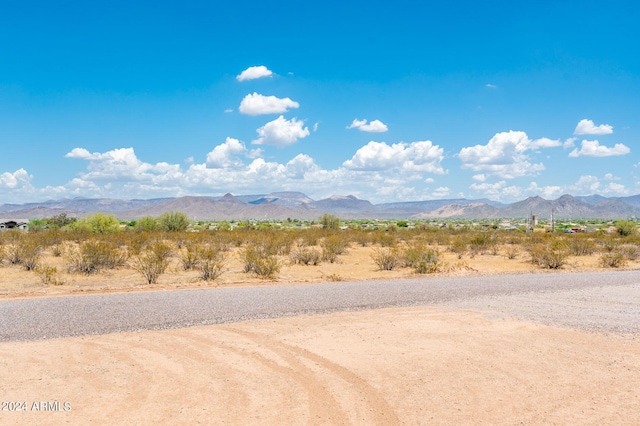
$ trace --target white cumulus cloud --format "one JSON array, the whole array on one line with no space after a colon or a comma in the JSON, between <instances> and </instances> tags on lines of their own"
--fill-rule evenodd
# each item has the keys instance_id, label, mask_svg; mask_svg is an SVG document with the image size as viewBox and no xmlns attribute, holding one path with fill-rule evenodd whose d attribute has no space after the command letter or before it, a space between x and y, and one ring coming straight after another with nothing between
<instances>
[{"instance_id":1,"label":"white cumulus cloud","mask_svg":"<svg viewBox=\"0 0 640 426\"><path fill-rule=\"evenodd\" d=\"M209 168L225 168L238 167L244 164L237 156L239 154L243 154L247 152L247 150L243 143L236 139L227 137L225 142L215 147L212 151L207 154L206 165Z\"/></svg>"},{"instance_id":2,"label":"white cumulus cloud","mask_svg":"<svg viewBox=\"0 0 640 426\"><path fill-rule=\"evenodd\" d=\"M438 187L432 194L433 197L440 198L446 197L450 195L450 189L447 187Z\"/></svg>"},{"instance_id":3,"label":"white cumulus cloud","mask_svg":"<svg viewBox=\"0 0 640 426\"><path fill-rule=\"evenodd\" d=\"M295 119L287 120L281 115L276 119L264 125L256 130L260 137L252 142L252 144L267 145L271 145L279 147L283 147L291 145L295 143L300 139L309 136L310 132L308 127L304 127L304 121Z\"/></svg>"},{"instance_id":4,"label":"white cumulus cloud","mask_svg":"<svg viewBox=\"0 0 640 426\"><path fill-rule=\"evenodd\" d=\"M619 156L629 154L632 150L623 144L616 144L612 147L608 147L600 144L598 140L588 141L590 140L582 140L580 149L576 148L569 154L569 157L581 157L585 156L594 157L600 157Z\"/></svg>"},{"instance_id":5,"label":"white cumulus cloud","mask_svg":"<svg viewBox=\"0 0 640 426\"><path fill-rule=\"evenodd\" d=\"M271 77L273 74L273 72L263 65L258 66L252 66L246 69L239 74L236 79L241 82L247 80L251 80L266 77Z\"/></svg>"},{"instance_id":6,"label":"white cumulus cloud","mask_svg":"<svg viewBox=\"0 0 640 426\"><path fill-rule=\"evenodd\" d=\"M374 133L387 132L388 130L388 126L379 120L374 120L369 123L368 124L366 119L360 120L354 119L351 125L347 126L348 129L356 128L361 131Z\"/></svg>"},{"instance_id":7,"label":"white cumulus cloud","mask_svg":"<svg viewBox=\"0 0 640 426\"><path fill-rule=\"evenodd\" d=\"M384 142L378 142L372 141L360 148L351 159L344 162L343 166L348 169L354 170L377 171L392 169L401 169L405 171L427 172L439 174L444 174L445 172L441 165L444 150L430 141L420 141L409 143L398 143L389 145Z\"/></svg>"},{"instance_id":8,"label":"white cumulus cloud","mask_svg":"<svg viewBox=\"0 0 640 426\"><path fill-rule=\"evenodd\" d=\"M598 135L613 134L613 126L606 124L596 125L592 120L586 119L581 119L577 125L574 132L574 135Z\"/></svg>"},{"instance_id":9,"label":"white cumulus cloud","mask_svg":"<svg viewBox=\"0 0 640 426\"><path fill-rule=\"evenodd\" d=\"M0 175L0 188L4 188L13 189L29 185L32 178L25 169L21 168L12 173L10 172L5 172Z\"/></svg>"},{"instance_id":10,"label":"white cumulus cloud","mask_svg":"<svg viewBox=\"0 0 640 426\"><path fill-rule=\"evenodd\" d=\"M291 108L299 108L299 103L294 101L289 98L279 98L275 96L265 96L254 92L253 94L249 94L244 97L239 107L239 111L243 114L255 116L259 115L281 113L287 112Z\"/></svg>"},{"instance_id":11,"label":"white cumulus cloud","mask_svg":"<svg viewBox=\"0 0 640 426\"><path fill-rule=\"evenodd\" d=\"M70 158L82 159L89 161L88 169L88 173L82 174L83 180L93 181L98 180L124 180L134 177L139 180L157 181L158 176L166 176L175 173L179 173L180 168L179 165L173 165L163 162L158 163L154 165L140 161L135 154L134 149L130 148L120 148L102 153L91 153L87 150L83 148L75 148L64 156Z\"/></svg>"},{"instance_id":12,"label":"white cumulus cloud","mask_svg":"<svg viewBox=\"0 0 640 426\"><path fill-rule=\"evenodd\" d=\"M534 175L546 169L542 163L532 163L528 152L540 149L562 146L562 141L545 138L534 140L529 139L525 132L517 131L496 133L486 145L480 145L462 148L457 155L462 162L462 167L468 169L479 172L486 172L504 179L510 179L527 175Z\"/></svg>"}]
</instances>

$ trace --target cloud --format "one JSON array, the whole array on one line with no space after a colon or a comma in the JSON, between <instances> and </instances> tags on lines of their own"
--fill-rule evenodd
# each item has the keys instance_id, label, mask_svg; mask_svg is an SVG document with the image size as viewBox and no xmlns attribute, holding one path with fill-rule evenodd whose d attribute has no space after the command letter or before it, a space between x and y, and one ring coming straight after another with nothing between
<instances>
[{"instance_id":1,"label":"cloud","mask_svg":"<svg viewBox=\"0 0 640 426\"><path fill-rule=\"evenodd\" d=\"M612 181L619 179L610 173L606 173L600 180L598 177L591 175L585 175L581 176L576 183L567 187L564 191L566 193L571 193L577 195L590 195L596 193L596 192L602 195L624 195L628 192L625 186L621 184ZM608 182L604 185L602 181Z\"/></svg>"},{"instance_id":2,"label":"cloud","mask_svg":"<svg viewBox=\"0 0 640 426\"><path fill-rule=\"evenodd\" d=\"M531 163L528 151L534 151L539 149L562 146L561 141L544 138L533 140L529 139L525 132L518 131L496 133L486 145L480 145L462 148L457 155L463 163L462 168L470 169L478 172L483 171L504 179L508 179L537 174L546 169L542 163Z\"/></svg>"},{"instance_id":3,"label":"cloud","mask_svg":"<svg viewBox=\"0 0 640 426\"><path fill-rule=\"evenodd\" d=\"M75 148L64 156L66 157L85 160L89 161L88 169L88 173L81 174L82 179L91 181L100 180L125 180L129 178L136 178L136 180L147 180L151 182L157 182L156 177L173 173L179 173L180 168L179 165L172 165L162 162L154 165L142 162L137 157L133 148L122 148L116 149L102 153L91 153L83 148Z\"/></svg>"},{"instance_id":4,"label":"cloud","mask_svg":"<svg viewBox=\"0 0 640 426\"><path fill-rule=\"evenodd\" d=\"M319 170L319 168L311 157L305 154L299 154L290 161L286 163L285 168L286 174L289 178L296 179L304 179L305 175L309 172L314 172Z\"/></svg>"},{"instance_id":5,"label":"cloud","mask_svg":"<svg viewBox=\"0 0 640 426\"><path fill-rule=\"evenodd\" d=\"M497 89L497 86L493 84L488 83L488 84L485 85L486 88L493 89Z\"/></svg>"},{"instance_id":6,"label":"cloud","mask_svg":"<svg viewBox=\"0 0 640 426\"><path fill-rule=\"evenodd\" d=\"M483 174L477 174L473 176L472 175L472 179L479 182L483 182L487 180L487 175Z\"/></svg>"},{"instance_id":7,"label":"cloud","mask_svg":"<svg viewBox=\"0 0 640 426\"><path fill-rule=\"evenodd\" d=\"M343 166L348 169L352 170L379 171L393 169L402 169L403 171L426 172L441 174L446 173L440 164L444 157L442 148L437 145L433 145L432 141L421 141L409 143L398 143L389 145L384 142L378 142L372 141L360 148L351 159L344 162Z\"/></svg>"},{"instance_id":8,"label":"cloud","mask_svg":"<svg viewBox=\"0 0 640 426\"><path fill-rule=\"evenodd\" d=\"M629 154L632 150L623 144L615 144L612 148L601 145L598 140L588 141L590 140L583 140L580 149L576 148L569 154L569 157L581 157L585 156L594 157L600 157L619 156Z\"/></svg>"},{"instance_id":9,"label":"cloud","mask_svg":"<svg viewBox=\"0 0 640 426\"><path fill-rule=\"evenodd\" d=\"M304 121L295 119L287 120L281 115L276 119L267 123L256 130L260 137L252 142L252 144L265 145L271 145L279 147L284 147L296 143L299 139L307 137L310 133L308 127L304 127Z\"/></svg>"},{"instance_id":10,"label":"cloud","mask_svg":"<svg viewBox=\"0 0 640 426\"><path fill-rule=\"evenodd\" d=\"M575 145L575 141L578 139L574 137L564 140L566 141L563 144L563 148L565 149L569 149L574 147Z\"/></svg>"},{"instance_id":11,"label":"cloud","mask_svg":"<svg viewBox=\"0 0 640 426\"><path fill-rule=\"evenodd\" d=\"M582 175L578 180L573 186L574 193L583 193L586 191L590 193L597 191L600 187L600 183L599 179L595 176L589 175Z\"/></svg>"},{"instance_id":12,"label":"cloud","mask_svg":"<svg viewBox=\"0 0 640 426\"><path fill-rule=\"evenodd\" d=\"M620 178L616 176L611 173L607 173L603 176L603 180L611 181L615 181L620 180Z\"/></svg>"},{"instance_id":13,"label":"cloud","mask_svg":"<svg viewBox=\"0 0 640 426\"><path fill-rule=\"evenodd\" d=\"M432 194L433 197L440 198L444 197L449 196L450 192L450 189L447 187L438 187Z\"/></svg>"},{"instance_id":14,"label":"cloud","mask_svg":"<svg viewBox=\"0 0 640 426\"><path fill-rule=\"evenodd\" d=\"M247 150L243 143L236 139L227 137L225 142L215 147L212 151L207 154L206 161L206 168L224 168L239 167L245 164L241 160L237 158L237 154L243 154L247 152Z\"/></svg>"},{"instance_id":15,"label":"cloud","mask_svg":"<svg viewBox=\"0 0 640 426\"><path fill-rule=\"evenodd\" d=\"M12 173L8 172L0 173L0 188L14 189L22 187L28 186L33 178L25 169L21 168Z\"/></svg>"},{"instance_id":16,"label":"cloud","mask_svg":"<svg viewBox=\"0 0 640 426\"><path fill-rule=\"evenodd\" d=\"M387 132L388 128L386 124L377 119L372 121L368 124L366 119L362 120L354 119L352 123L347 128L349 129L356 128L361 131L374 133Z\"/></svg>"},{"instance_id":17,"label":"cloud","mask_svg":"<svg viewBox=\"0 0 640 426\"><path fill-rule=\"evenodd\" d=\"M574 135L598 135L613 134L613 126L606 124L598 125L596 126L592 120L582 119L577 125L574 132Z\"/></svg>"},{"instance_id":18,"label":"cloud","mask_svg":"<svg viewBox=\"0 0 640 426\"><path fill-rule=\"evenodd\" d=\"M299 108L299 103L294 101L289 98L278 98L274 96L264 96L255 92L253 94L249 94L244 97L239 107L239 111L243 114L255 116L259 115L281 113L287 112L291 108Z\"/></svg>"},{"instance_id":19,"label":"cloud","mask_svg":"<svg viewBox=\"0 0 640 426\"><path fill-rule=\"evenodd\" d=\"M266 77L271 77L274 73L266 67L262 65L258 66L253 66L246 69L239 74L236 79L240 82L247 80L251 80Z\"/></svg>"}]
</instances>

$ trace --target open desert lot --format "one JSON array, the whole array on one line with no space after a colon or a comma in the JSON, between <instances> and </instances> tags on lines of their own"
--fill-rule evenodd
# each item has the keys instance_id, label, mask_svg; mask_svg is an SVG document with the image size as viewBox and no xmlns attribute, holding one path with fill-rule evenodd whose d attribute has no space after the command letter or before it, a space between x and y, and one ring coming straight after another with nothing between
<instances>
[{"instance_id":1,"label":"open desert lot","mask_svg":"<svg viewBox=\"0 0 640 426\"><path fill-rule=\"evenodd\" d=\"M0 346L2 411L1 424L502 424L638 424L640 420L640 331L640 288L634 271L466 277L280 286L273 318L253 319L255 312L242 321L221 318L218 324L190 327L153 320L151 326L131 325L137 331L25 341L5 336ZM154 302L155 292L138 293L7 300L0 302L3 317L11 319L25 303L39 303L38 323L47 315L60 320L82 316L90 324L111 296L128 310L127 298L146 294L150 302L131 302L146 316L179 306ZM252 301L247 295L264 287L159 292L160 297L192 297L195 313L201 309L197 303L211 306L216 297L226 304L240 296L239 312ZM414 293L421 306L411 306L399 296L380 290L397 284L401 294ZM359 306L340 306L332 313L332 293L342 300L355 291ZM295 309L299 303L310 298L315 304ZM183 307L175 317L194 315ZM77 313L92 305L91 314ZM342 284L346 289L344 295L335 289ZM226 291L229 296L205 296ZM30 322L13 320L17 327ZM305 309L316 315L300 315ZM44 406L55 411L35 410ZM117 314L114 321L126 321Z\"/></svg>"}]
</instances>

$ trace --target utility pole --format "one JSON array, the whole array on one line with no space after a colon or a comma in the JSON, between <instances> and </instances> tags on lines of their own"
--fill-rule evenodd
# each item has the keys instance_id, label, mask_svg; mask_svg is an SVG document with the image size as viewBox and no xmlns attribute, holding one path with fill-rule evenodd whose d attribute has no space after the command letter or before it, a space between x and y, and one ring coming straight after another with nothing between
<instances>
[{"instance_id":1,"label":"utility pole","mask_svg":"<svg viewBox=\"0 0 640 426\"><path fill-rule=\"evenodd\" d=\"M554 208L552 208L551 213L551 223L552 233L556 232L555 231L554 211Z\"/></svg>"}]
</instances>

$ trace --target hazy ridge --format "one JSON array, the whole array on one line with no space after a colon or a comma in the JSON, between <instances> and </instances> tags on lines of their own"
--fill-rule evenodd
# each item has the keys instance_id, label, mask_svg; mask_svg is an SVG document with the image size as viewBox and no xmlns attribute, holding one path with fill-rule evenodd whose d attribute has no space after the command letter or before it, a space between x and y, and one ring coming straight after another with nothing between
<instances>
[{"instance_id":1,"label":"hazy ridge","mask_svg":"<svg viewBox=\"0 0 640 426\"><path fill-rule=\"evenodd\" d=\"M300 192L288 191L265 194L235 196L230 193L220 197L191 196L142 200L100 199L71 199L51 200L39 203L13 204L0 204L0 216L7 218L22 218L33 219L53 216L62 213L80 217L98 212L114 215L121 219L135 219L145 216L155 216L168 211L180 211L197 220L245 220L249 219L268 220L300 219L305 220L315 219L325 212L335 214L345 218L379 219L390 218L424 219L429 218L453 219L508 218L526 218L533 213L542 218L550 217L553 211L555 218L589 218L612 219L635 217L640 215L640 195L625 197L608 198L599 195L585 196L564 195L554 200L548 200L535 196L508 205L490 200L449 199L400 202L374 204L351 195L343 196L336 195L316 201Z\"/></svg>"}]
</instances>

